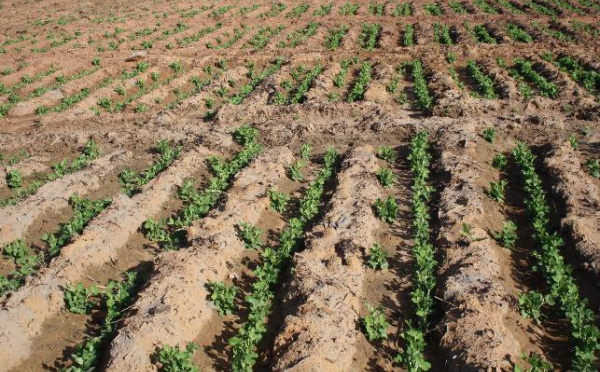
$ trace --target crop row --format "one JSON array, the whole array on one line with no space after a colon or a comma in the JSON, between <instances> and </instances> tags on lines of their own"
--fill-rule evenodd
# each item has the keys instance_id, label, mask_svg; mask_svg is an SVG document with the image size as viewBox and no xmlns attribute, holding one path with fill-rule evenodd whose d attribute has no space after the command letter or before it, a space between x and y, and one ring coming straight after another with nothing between
<instances>
[{"instance_id":1,"label":"crop row","mask_svg":"<svg viewBox=\"0 0 600 372\"><path fill-rule=\"evenodd\" d=\"M544 298L549 304L558 306L570 323L571 331L571 337L575 346L573 354L572 368L577 371L596 371L595 354L600 347L600 331L595 324L595 313L588 308L587 300L580 297L580 290L573 277L572 270L565 262L560 250L564 243L561 237L550 228L549 212L550 208L543 185L534 165L535 157L527 145L520 142L513 151L513 155L520 169L523 188L526 194L525 204L531 217L531 225L534 231L533 237L536 247L533 256L537 262L537 266L546 280L550 291Z\"/></svg>"},{"instance_id":2,"label":"crop row","mask_svg":"<svg viewBox=\"0 0 600 372\"><path fill-rule=\"evenodd\" d=\"M586 11L563 0L552 0L553 4L547 2L535 1L519 4L505 0L499 0L498 4L492 4L485 0L474 0L474 7L457 1L452 1L447 5L457 14L474 14L475 7L487 14L499 14L501 8L505 9L514 14L522 14L527 11L550 17L554 20L566 11L584 15ZM96 45L97 51L116 50L125 41L132 42L137 39L158 33L161 34L153 39L141 41L140 48L152 48L153 41L162 40L185 32L189 27L184 21L172 22L172 27L159 31L160 21L154 27L135 30L126 37L121 38L117 36L125 30L117 28L121 32L104 31L103 38L115 38L107 46L98 44L91 34L88 40L88 46ZM414 12L414 5L408 2L397 3L393 9L386 11L387 2L372 2L367 6L359 3L347 2L339 6L338 13L347 16L352 16L358 14L360 8L365 7L368 15L383 17L387 11L389 15L396 17L403 16L411 16ZM244 17L247 12L258 9L258 5L240 8L238 12L230 12L234 7L229 5L218 8L204 6L196 10L188 11L189 15L179 12L173 12L178 17L193 17L205 10L212 9L210 13L205 13L205 18L216 21L219 26L227 13L231 19L237 16ZM309 12L311 5L307 3L299 3L289 10L284 17L296 19L311 13L313 17L321 17L331 14L333 3L322 5ZM37 52L46 52L51 49L62 45L81 36L81 31L76 31L74 35L66 34L54 38L49 45L32 49ZM261 18L278 16L289 7L283 3L274 3L269 10L256 16ZM437 16L444 15L443 7L438 3L429 3L422 6L426 14ZM5 40L0 48L0 52L6 52L6 46L13 45L28 40L28 36L21 35L10 39ZM161 18L172 18L165 12ZM173 44L168 42L167 47L172 48ZM593 2L585 5L593 7Z\"/></svg>"},{"instance_id":3,"label":"crop row","mask_svg":"<svg viewBox=\"0 0 600 372\"><path fill-rule=\"evenodd\" d=\"M316 179L311 182L299 204L299 215L291 219L279 236L277 249L265 248L261 254L261 262L254 271L255 281L252 285L251 293L246 299L248 304L249 312L247 320L235 336L229 339L229 343L232 347L231 369L238 372L242 371L246 372L252 371L258 357L255 350L258 344L262 339L267 330L266 321L270 312L277 284L281 281L284 270L290 261L295 251L299 248L306 228L319 212L319 206L324 190L325 183L334 175L334 170L337 160L337 153L333 150L328 150L324 157L324 165L317 175Z\"/></svg>"},{"instance_id":4,"label":"crop row","mask_svg":"<svg viewBox=\"0 0 600 372\"><path fill-rule=\"evenodd\" d=\"M512 71L512 76L518 78L524 78L533 83L544 97L555 98L558 96L559 90L556 84L549 81L541 74L534 69L533 63L525 59L517 58L514 62L514 67L509 71Z\"/></svg>"},{"instance_id":5,"label":"crop row","mask_svg":"<svg viewBox=\"0 0 600 372\"><path fill-rule=\"evenodd\" d=\"M262 152L263 148L257 141L257 131L249 126L242 126L233 133L235 141L243 146L242 150L237 153L228 163L217 157L208 158L208 163L214 175L209 181L206 189L200 192L194 190L192 182L187 182L182 186L179 196L185 205L177 214L165 220L158 221L150 219L143 224L142 230L147 238L153 242L157 243L164 249L176 249L184 241L181 232L181 228L190 226L194 221L206 216L219 199L232 180L233 176L249 163L252 159Z\"/></svg>"},{"instance_id":6,"label":"crop row","mask_svg":"<svg viewBox=\"0 0 600 372\"><path fill-rule=\"evenodd\" d=\"M105 288L100 289L96 285L86 288L80 283L76 286L70 286L65 289L64 297L67 308L70 312L77 314L89 314L94 307L102 309L105 313L96 335L90 336L76 346L74 351L70 354L65 362L70 362L68 367L61 369L70 372L79 372L92 370L96 368L100 360L100 351L102 346L113 337L122 316L134 299L134 295L143 283L143 276L134 271L125 273L123 282L109 281Z\"/></svg>"},{"instance_id":7,"label":"crop row","mask_svg":"<svg viewBox=\"0 0 600 372\"><path fill-rule=\"evenodd\" d=\"M585 67L584 64L569 56L563 55L554 60L551 55L546 59L552 62L563 71L567 72L572 79L580 83L590 92L596 92L600 91L600 73L589 67Z\"/></svg>"},{"instance_id":8,"label":"crop row","mask_svg":"<svg viewBox=\"0 0 600 372\"><path fill-rule=\"evenodd\" d=\"M158 141L157 150L160 155L152 164L152 165L143 172L139 173L129 170L124 170L119 176L119 180L123 188L123 192L130 197L141 191L141 187L157 176L161 172L168 168L175 160L179 158L183 149L182 145L174 148L166 141Z\"/></svg>"},{"instance_id":9,"label":"crop row","mask_svg":"<svg viewBox=\"0 0 600 372\"><path fill-rule=\"evenodd\" d=\"M409 322L407 327L401 334L406 344L404 349L397 359L405 365L409 371L426 371L432 366L425 358L424 352L426 347L425 337L430 327L431 316L434 309L434 297L436 285L436 269L438 264L435 258L435 247L430 243L431 235L429 220L431 219L428 204L434 189L428 183L432 156L429 152L428 134L425 130L416 134L411 142L409 155L410 167L413 178L412 193L412 219L414 244L411 252L415 260L413 280L414 284L410 296L414 307L415 321Z\"/></svg>"},{"instance_id":10,"label":"crop row","mask_svg":"<svg viewBox=\"0 0 600 372\"><path fill-rule=\"evenodd\" d=\"M60 253L60 249L70 243L73 236L81 232L86 225L111 203L110 199L103 199L95 201L81 198L76 195L72 195L69 199L69 205L73 208L74 215L71 220L60 225L56 232L50 234L46 234L41 238L46 244L45 248L36 253L31 252L32 249L24 239L17 239L5 245L2 250L5 257L13 261L16 268L13 272L6 276L0 274L0 296L3 296L7 292L16 290L24 284L26 278L36 272L47 262Z\"/></svg>"},{"instance_id":11,"label":"crop row","mask_svg":"<svg viewBox=\"0 0 600 372\"><path fill-rule=\"evenodd\" d=\"M306 98L306 94L310 88L314 80L322 73L323 68L320 64L311 69L301 65L290 71L294 83L288 80L282 81L281 86L288 94L277 92L273 99L273 103L278 104L294 104L303 103Z\"/></svg>"},{"instance_id":12,"label":"crop row","mask_svg":"<svg viewBox=\"0 0 600 372\"><path fill-rule=\"evenodd\" d=\"M88 141L84 146L82 150L82 154L70 162L66 159L52 165L53 172L41 179L34 180L27 185L25 185L21 172L15 169L7 172L7 185L11 188L14 195L4 200L0 201L0 207L17 204L20 201L33 194L42 186L47 182L52 181L85 168L94 160L98 158L101 154L100 150L94 141Z\"/></svg>"}]
</instances>

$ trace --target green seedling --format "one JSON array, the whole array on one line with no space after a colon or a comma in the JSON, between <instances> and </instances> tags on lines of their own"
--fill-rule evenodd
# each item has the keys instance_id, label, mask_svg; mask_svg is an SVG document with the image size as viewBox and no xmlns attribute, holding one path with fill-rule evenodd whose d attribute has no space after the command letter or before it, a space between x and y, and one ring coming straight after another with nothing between
<instances>
[{"instance_id":1,"label":"green seedling","mask_svg":"<svg viewBox=\"0 0 600 372\"><path fill-rule=\"evenodd\" d=\"M383 249L383 247L379 244L375 242L369 252L367 259L370 267L375 270L383 270L388 268L388 264L387 260L389 253Z\"/></svg>"},{"instance_id":2,"label":"green seedling","mask_svg":"<svg viewBox=\"0 0 600 372\"><path fill-rule=\"evenodd\" d=\"M218 312L221 316L226 315L231 315L235 309L235 297L237 292L237 288L233 285L229 285L223 282L209 282L208 285L211 291L210 299L216 307Z\"/></svg>"},{"instance_id":3,"label":"green seedling","mask_svg":"<svg viewBox=\"0 0 600 372\"><path fill-rule=\"evenodd\" d=\"M382 307L380 306L374 307L368 304L367 303L368 314L363 318L362 323L368 339L370 342L381 339L387 339L387 329L389 325Z\"/></svg>"}]
</instances>

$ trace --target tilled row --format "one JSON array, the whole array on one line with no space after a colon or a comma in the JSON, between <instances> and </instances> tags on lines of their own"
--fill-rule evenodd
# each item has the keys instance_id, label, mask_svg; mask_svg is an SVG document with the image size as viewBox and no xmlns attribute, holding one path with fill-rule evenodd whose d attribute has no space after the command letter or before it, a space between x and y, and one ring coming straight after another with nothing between
<instances>
[{"instance_id":1,"label":"tilled row","mask_svg":"<svg viewBox=\"0 0 600 372\"><path fill-rule=\"evenodd\" d=\"M446 359L453 370L511 369L515 361L519 359L521 348L516 337L506 326L504 320L510 308L506 289L502 282L500 257L491 245L491 237L483 227L487 217L483 201L485 197L481 188L475 183L481 173L476 163L472 143L476 136L473 126L463 125L459 128L445 128L440 131L438 140L440 144L440 163L442 170L449 175L446 187L441 191L438 216L440 225L438 248L442 250L445 258L439 272L443 279L440 289L444 302L448 305L444 317L439 326L442 333L441 345L446 353ZM470 228L471 236L467 237L463 231L466 223Z\"/></svg>"},{"instance_id":2,"label":"tilled row","mask_svg":"<svg viewBox=\"0 0 600 372\"><path fill-rule=\"evenodd\" d=\"M209 282L226 280L231 272L230 263L244 253L244 243L237 238L236 228L241 221L256 225L262 212L269 208L268 188L286 176L285 167L292 162L292 153L287 149L275 148L259 157L236 178L223 206L203 220L188 229L188 239L191 246L176 252L165 253L159 257L149 281L149 286L141 292L133 310L135 314L127 319L112 343L107 370L114 371L134 370L141 371L150 371L154 368L150 358L158 346L167 344L177 345L193 341L206 325L215 310L208 299L209 292L207 286Z\"/></svg>"},{"instance_id":3,"label":"tilled row","mask_svg":"<svg viewBox=\"0 0 600 372\"><path fill-rule=\"evenodd\" d=\"M553 146L551 155L545 159L544 164L548 171L553 182L553 190L565 204L565 215L561 222L562 227L570 234L574 241L577 252L582 257L583 266L596 277L596 284L600 284L600 195L598 189L583 169L571 145L567 143L557 143Z\"/></svg>"},{"instance_id":4,"label":"tilled row","mask_svg":"<svg viewBox=\"0 0 600 372\"><path fill-rule=\"evenodd\" d=\"M38 276L32 279L22 288L9 296L3 303L0 312L0 322L3 326L0 332L0 344L5 345L0 353L0 358L5 368L15 367L32 352L31 346L35 337L43 336L40 332L45 321L57 314L65 308L63 290L64 286L81 281L90 270L110 262L119 255L118 251L125 246L128 240L148 217L157 215L171 196L174 186L181 185L184 179L192 175L198 163L211 154L207 149L200 147L189 152L173 166L142 188L142 192L131 198L120 194L110 206L88 225L82 234L72 243L62 249L60 255L50 263L49 267L41 271ZM88 173L87 178L99 177L97 174L91 177ZM82 174L77 173L77 177L81 178Z\"/></svg>"},{"instance_id":5,"label":"tilled row","mask_svg":"<svg viewBox=\"0 0 600 372\"><path fill-rule=\"evenodd\" d=\"M320 369L346 371L355 368L359 341L364 341L359 328L364 293L366 253L376 240L375 231L382 225L373 212L373 202L384 195L374 172L378 167L374 149L368 145L348 150L341 166L334 192L326 211L305 237L303 249L292 260L293 269L283 302L284 320L277 332L272 352L271 369L302 371ZM220 207L187 230L187 248L159 255L147 283L111 343L105 368L112 371L136 370L155 371L152 356L163 345L182 345L197 339L214 315L215 307L210 301L209 283L227 281L234 273L232 265L244 256L244 244L239 238L237 228L242 221L255 226L270 204L268 190L282 182L294 157L287 148L273 148L257 158L237 176ZM445 258L439 270L441 299L448 305L438 328L442 332L441 346L445 352L446 366L454 370L510 369L519 358L523 345L506 320L510 296L501 273L501 260L486 229L483 189L475 183L481 173L470 145L477 133L472 125L442 127L437 134L441 170L450 176L442 189L438 209L439 237L437 247ZM157 215L170 198L173 185L180 185L211 152L202 146L190 151L131 198L121 195L86 228L81 236L64 248L50 266L5 300L0 311L0 345L0 357L7 369L14 368L31 354L31 345L48 319L65 308L62 289L67 285L81 281L90 270L118 257L118 252L147 217ZM572 175L562 167L555 169L556 177L567 183ZM572 219L596 222L590 209ZM560 148L555 150L556 158L574 156ZM593 194L579 190L575 201ZM463 230L466 223L470 229L470 236L466 238ZM545 165L554 170L552 157Z\"/></svg>"},{"instance_id":6,"label":"tilled row","mask_svg":"<svg viewBox=\"0 0 600 372\"><path fill-rule=\"evenodd\" d=\"M70 196L74 194L84 195L100 188L104 177L113 172L130 157L125 151L120 150L102 157L92 162L88 169L69 175L48 183L40 188L36 193L17 205L3 208L0 212L0 246L23 236L26 232L38 218L51 212L67 208Z\"/></svg>"},{"instance_id":7,"label":"tilled row","mask_svg":"<svg viewBox=\"0 0 600 372\"><path fill-rule=\"evenodd\" d=\"M380 224L371 207L375 200L382 197L382 191L372 170L378 168L373 149L369 145L349 150L338 174L336 190L326 214L322 219L307 235L305 249L293 258L294 272L283 305L287 315L275 341L272 368L276 371L343 370L352 370L360 333L356 326L359 322L359 316L364 297L363 288L365 273L364 263L366 254L375 241L374 233Z\"/></svg>"}]
</instances>

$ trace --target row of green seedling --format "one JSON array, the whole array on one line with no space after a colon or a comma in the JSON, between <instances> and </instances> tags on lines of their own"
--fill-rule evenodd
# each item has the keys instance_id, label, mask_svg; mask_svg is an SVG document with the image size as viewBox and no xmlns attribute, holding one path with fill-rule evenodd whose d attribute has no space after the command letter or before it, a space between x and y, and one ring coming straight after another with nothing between
<instances>
[{"instance_id":1,"label":"row of green seedling","mask_svg":"<svg viewBox=\"0 0 600 372\"><path fill-rule=\"evenodd\" d=\"M315 34L319 26L319 24L315 22L309 22L304 28L294 31L286 35L286 41L282 41L278 43L278 47L283 48L294 48L299 45L303 44L311 37Z\"/></svg>"},{"instance_id":2,"label":"row of green seedling","mask_svg":"<svg viewBox=\"0 0 600 372\"><path fill-rule=\"evenodd\" d=\"M208 75L205 79L200 76L193 76L189 78L188 82L192 85L191 89L184 90L180 87L174 88L172 92L175 96L174 100L168 103L165 107L166 110L173 110L185 100L202 92L204 88L210 85L212 81L219 78L227 68L227 64L225 59L221 59L214 64L210 63L202 67L203 72ZM224 95L225 91L220 95ZM216 67L218 70L214 71Z\"/></svg>"},{"instance_id":3,"label":"row of green seedling","mask_svg":"<svg viewBox=\"0 0 600 372\"><path fill-rule=\"evenodd\" d=\"M268 26L260 27L256 34L252 36L250 40L248 41L247 45L251 47L255 50L260 50L264 48L272 38L279 34L286 27L282 25L276 27L272 27Z\"/></svg>"},{"instance_id":4,"label":"row of green seedling","mask_svg":"<svg viewBox=\"0 0 600 372\"><path fill-rule=\"evenodd\" d=\"M465 27L472 36L476 42L480 43L489 44L498 44L497 39L489 32L488 28L484 25L476 25L471 29L469 24L465 23Z\"/></svg>"},{"instance_id":5,"label":"row of green seedling","mask_svg":"<svg viewBox=\"0 0 600 372\"><path fill-rule=\"evenodd\" d=\"M280 3L272 3L270 9L267 11L258 15L258 19L263 19L269 17L276 17L282 13L286 8L287 10L287 5L283 3L279 2Z\"/></svg>"},{"instance_id":6,"label":"row of green seedling","mask_svg":"<svg viewBox=\"0 0 600 372\"><path fill-rule=\"evenodd\" d=\"M8 171L6 177L7 184L14 195L4 200L0 201L0 207L17 204L18 202L35 193L42 186L49 181L53 181L66 175L79 171L86 167L94 160L98 158L102 153L95 142L90 140L83 146L82 154L70 162L66 159L52 165L52 173L40 179L39 178L26 185L22 173L16 169Z\"/></svg>"},{"instance_id":7,"label":"row of green seedling","mask_svg":"<svg viewBox=\"0 0 600 372\"><path fill-rule=\"evenodd\" d=\"M425 336L428 332L431 325L431 316L434 311L434 296L437 283L436 274L438 263L435 257L435 248L431 243L430 219L431 215L428 205L434 190L429 184L432 156L429 150L429 134L425 131L420 131L413 138L410 145L410 153L408 157L413 178L412 193L412 213L413 237L414 243L412 251L414 262L413 286L410 295L414 308L415 321L408 321L408 327L400 334L405 342L404 350L396 357L396 361L400 362L410 371L427 371L431 366L424 356L426 345Z\"/></svg>"},{"instance_id":8,"label":"row of green seedling","mask_svg":"<svg viewBox=\"0 0 600 372\"><path fill-rule=\"evenodd\" d=\"M82 88L79 92L67 97L63 98L61 102L58 106L49 107L43 106L38 107L37 112L38 115L43 115L54 112L56 113L64 111L88 97L93 92L108 86L113 83L114 79L113 77L107 77L99 84L93 87ZM129 79L137 76L145 71L149 68L149 64L146 62L140 62L130 71L124 69L119 78L121 80Z\"/></svg>"},{"instance_id":9,"label":"row of green seedling","mask_svg":"<svg viewBox=\"0 0 600 372\"><path fill-rule=\"evenodd\" d=\"M26 74L21 77L19 82L9 87L5 86L5 84L0 82L0 94L8 94L9 96L14 95L20 90L25 87L35 82L39 81L45 77L50 75L59 70L54 65L46 70L42 71L38 73L32 77ZM9 102L12 102L14 99L9 98Z\"/></svg>"},{"instance_id":10,"label":"row of green seedling","mask_svg":"<svg viewBox=\"0 0 600 372\"><path fill-rule=\"evenodd\" d=\"M555 59L554 60L550 54L548 61L558 66L560 70L565 71L571 78L585 87L588 91L598 93L600 90L600 73L580 62L574 58L567 55L563 55Z\"/></svg>"},{"instance_id":11,"label":"row of green seedling","mask_svg":"<svg viewBox=\"0 0 600 372\"><path fill-rule=\"evenodd\" d=\"M299 216L291 219L280 235L277 249L265 248L261 253L261 262L254 270L255 281L252 285L251 294L246 297L249 311L248 319L238 331L236 336L230 338L228 342L232 349L231 371L240 372L251 372L258 358L257 347L267 330L266 322L271 311L276 288L282 279L284 271L292 259L294 252L300 248L305 231L309 225L319 213L319 208L324 191L325 184L333 177L338 156L334 149L329 149L324 156L324 166L318 173L315 179L311 182L299 204Z\"/></svg>"},{"instance_id":12,"label":"row of green seedling","mask_svg":"<svg viewBox=\"0 0 600 372\"><path fill-rule=\"evenodd\" d=\"M431 111L434 101L434 100L429 90L422 63L420 60L416 60L411 63L405 63L403 66L405 69L410 67L414 86L414 93L417 99L416 106L420 109L426 111Z\"/></svg>"},{"instance_id":13,"label":"row of green seedling","mask_svg":"<svg viewBox=\"0 0 600 372\"><path fill-rule=\"evenodd\" d=\"M45 248L36 253L32 253L32 249L24 239L17 239L5 245L2 250L4 257L12 260L15 266L15 270L6 276L0 274L0 297L8 292L16 290L23 286L27 277L35 273L43 266L45 262L49 262L51 258L56 257L60 252L61 248L70 243L75 234L80 234L88 223L107 207L111 204L111 199L103 199L95 201L84 199L74 194L69 199L69 204L72 208L74 213L73 217L68 222L60 224L56 232L49 234L44 234L42 239L46 244Z\"/></svg>"},{"instance_id":14,"label":"row of green seedling","mask_svg":"<svg viewBox=\"0 0 600 372\"><path fill-rule=\"evenodd\" d=\"M468 74L473 80L477 86L478 94L484 98L489 99L497 99L498 97L493 79L488 76L476 62L472 60L468 60L466 69Z\"/></svg>"},{"instance_id":15,"label":"row of green seedling","mask_svg":"<svg viewBox=\"0 0 600 372\"><path fill-rule=\"evenodd\" d=\"M313 69L301 65L293 69L290 73L292 77L293 81L287 80L284 81L280 84L286 93L278 92L274 95L273 102L275 104L296 104L303 103L306 99L306 94L311 87L314 80L322 73L323 69L322 65L319 64L312 68Z\"/></svg>"},{"instance_id":16,"label":"row of green seedling","mask_svg":"<svg viewBox=\"0 0 600 372\"><path fill-rule=\"evenodd\" d=\"M114 335L126 310L133 304L135 295L141 287L144 280L143 276L136 271L125 272L124 279L120 282L111 280L101 289L95 285L86 288L81 282L74 286L69 286L64 289L64 299L67 309L74 314L90 314L93 308L99 309L104 316L98 329L91 332L84 341L77 345L72 353L65 358L61 372L82 372L96 370L99 366L108 344Z\"/></svg>"},{"instance_id":17,"label":"row of green seedling","mask_svg":"<svg viewBox=\"0 0 600 372\"><path fill-rule=\"evenodd\" d=\"M589 309L587 299L581 298L580 289L573 276L573 270L566 262L560 250L564 243L562 238L551 229L549 215L551 208L544 190L542 181L535 168L535 157L527 145L520 142L513 150L513 155L521 172L523 189L526 194L525 204L531 219L531 225L534 231L532 237L535 244L533 255L537 262L536 268L543 274L550 292L544 298L551 305L555 305L563 312L570 324L571 330L571 338L574 345L572 367L576 371L597 371L597 359L596 354L600 348L600 331L595 324L596 318L594 312Z\"/></svg>"},{"instance_id":18,"label":"row of green seedling","mask_svg":"<svg viewBox=\"0 0 600 372\"><path fill-rule=\"evenodd\" d=\"M238 41L248 32L250 28L246 25L242 24L240 28L234 28L232 36L229 32L224 32L223 37L229 38L225 40L221 37L217 37L214 44L213 42L208 42L204 45L209 49L226 49L232 46Z\"/></svg>"},{"instance_id":19,"label":"row of green seedling","mask_svg":"<svg viewBox=\"0 0 600 372\"><path fill-rule=\"evenodd\" d=\"M126 169L119 174L119 180L125 194L131 197L140 192L142 187L156 177L160 173L167 169L174 161L180 157L184 147L180 145L174 147L166 140L158 141L157 150L159 156L147 169L142 172L138 172Z\"/></svg>"},{"instance_id":20,"label":"row of green seedling","mask_svg":"<svg viewBox=\"0 0 600 372\"><path fill-rule=\"evenodd\" d=\"M263 80L277 71L280 70L284 62L284 59L277 57L271 64L264 68L262 72L258 73L255 72L253 66L248 73L248 77L250 78L250 81L242 86L238 92L229 98L229 103L236 105L241 104L248 95L253 92L257 85L263 81Z\"/></svg>"},{"instance_id":21,"label":"row of green seedling","mask_svg":"<svg viewBox=\"0 0 600 372\"><path fill-rule=\"evenodd\" d=\"M38 48L34 48L30 49L31 52L36 53L45 53L53 49L66 44L71 41L76 39L82 34L77 30L74 35L70 35L62 33L61 34L62 37L59 39L54 38L50 43L50 44L44 47Z\"/></svg>"},{"instance_id":22,"label":"row of green seedling","mask_svg":"<svg viewBox=\"0 0 600 372\"><path fill-rule=\"evenodd\" d=\"M205 189L201 191L195 190L193 182L189 181L184 182L179 193L179 197L185 205L178 213L165 220L158 220L149 219L142 225L142 231L149 240L157 244L164 249L176 249L184 243L184 235L182 235L182 228L188 227L195 221L206 216L210 210L214 207L230 184L233 177L263 151L263 147L258 142L258 131L246 125L237 129L233 134L234 140L243 147L228 163L216 156L208 157L208 165L214 176L209 180Z\"/></svg>"},{"instance_id":23,"label":"row of green seedling","mask_svg":"<svg viewBox=\"0 0 600 372\"><path fill-rule=\"evenodd\" d=\"M382 26L378 24L372 24L363 22L361 25L360 44L362 49L367 51L371 51L376 48L380 38Z\"/></svg>"},{"instance_id":24,"label":"row of green seedling","mask_svg":"<svg viewBox=\"0 0 600 372\"><path fill-rule=\"evenodd\" d=\"M530 61L520 58L515 59L513 67L509 71L513 77L519 80L524 79L534 84L537 88L542 96L550 98L557 98L559 91L558 86L552 82L548 81L544 76L534 69L534 64Z\"/></svg>"},{"instance_id":25,"label":"row of green seedling","mask_svg":"<svg viewBox=\"0 0 600 372\"><path fill-rule=\"evenodd\" d=\"M207 35L208 35L222 27L222 22L218 22L213 26L208 26L203 28L191 35L186 36L180 39L177 39L177 44L181 47L186 46L192 43L197 42L202 38Z\"/></svg>"},{"instance_id":26,"label":"row of green seedling","mask_svg":"<svg viewBox=\"0 0 600 372\"><path fill-rule=\"evenodd\" d=\"M135 82L135 86L137 90L132 94L127 95L127 90L122 84L114 88L114 92L119 96L124 97L123 101L115 102L109 97L101 98L97 101L98 107L102 108L111 113L123 111L133 102L141 97L150 93L154 90L162 86L168 85L172 81L183 73L183 65L179 62L173 62L168 65L172 73L160 81L158 72L151 72L145 82L139 77ZM142 109L143 105L137 105L134 110L137 112L142 112L146 109Z\"/></svg>"}]
</instances>

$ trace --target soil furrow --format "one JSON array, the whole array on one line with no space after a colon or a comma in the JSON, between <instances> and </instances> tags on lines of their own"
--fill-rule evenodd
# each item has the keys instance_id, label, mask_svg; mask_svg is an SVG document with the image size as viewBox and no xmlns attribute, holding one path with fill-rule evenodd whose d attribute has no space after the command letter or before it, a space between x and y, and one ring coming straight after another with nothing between
<instances>
[{"instance_id":1,"label":"soil furrow","mask_svg":"<svg viewBox=\"0 0 600 372\"><path fill-rule=\"evenodd\" d=\"M444 128L438 141L441 146L440 160L443 171L449 173L449 180L440 197L439 220L440 225L439 246L443 250L445 258L439 271L441 278L441 297L448 306L444 317L439 326L442 333L441 346L445 351L450 370L460 370L512 369L511 362L518 360L521 348L516 338L503 322L510 308L507 298L507 292L502 283L500 258L492 247L491 238L484 228L486 216L484 207L482 190L475 183L480 172L473 157L471 142L475 137L474 128L466 124L461 129L453 128ZM472 233L469 238L463 234L464 224L468 224Z\"/></svg>"},{"instance_id":2,"label":"soil furrow","mask_svg":"<svg viewBox=\"0 0 600 372\"><path fill-rule=\"evenodd\" d=\"M214 306L209 300L208 283L227 280L230 272L229 264L244 254L244 243L237 237L236 228L241 221L255 225L263 211L269 208L270 202L266 192L268 188L286 176L285 166L293 161L292 153L288 149L276 148L260 156L234 180L232 188L228 191L226 203L208 217L188 229L188 239L191 243L191 247L175 252L168 252L159 257L147 288L141 292L138 300L132 310L133 315L127 319L112 343L107 371L151 371L155 369L150 358L161 345L180 345L194 340L214 313Z\"/></svg>"},{"instance_id":3,"label":"soil furrow","mask_svg":"<svg viewBox=\"0 0 600 372\"><path fill-rule=\"evenodd\" d=\"M558 143L553 146L551 155L544 160L544 166L547 170L553 182L553 193L559 197L564 205L565 215L561 222L562 228L566 230L574 240L576 249L582 259L582 266L596 278L596 284L600 284L600 202L598 189L594 183L590 182L581 165L574 151L569 143Z\"/></svg>"},{"instance_id":4,"label":"soil furrow","mask_svg":"<svg viewBox=\"0 0 600 372\"><path fill-rule=\"evenodd\" d=\"M206 149L201 147L191 151L167 170L142 188L142 192L132 198L120 194L107 209L88 225L80 237L71 244L63 248L59 256L51 262L50 266L5 300L0 311L0 346L0 360L4 360L4 367L10 368L15 366L29 355L32 342L35 337L39 336L44 322L64 309L64 301L62 288L66 285L81 281L89 271L118 258L118 250L126 245L128 240L148 217L153 217L158 214L169 199L175 185L179 185L194 172L197 164L211 153Z\"/></svg>"},{"instance_id":5,"label":"soil furrow","mask_svg":"<svg viewBox=\"0 0 600 372\"><path fill-rule=\"evenodd\" d=\"M36 193L17 205L3 208L0 212L0 246L21 237L34 222L38 218L52 211L67 208L70 196L74 194L84 195L98 189L102 186L104 177L114 171L121 164L127 161L130 156L125 151L120 150L108 155L104 156L92 162L88 169L66 176L42 186Z\"/></svg>"},{"instance_id":6,"label":"soil furrow","mask_svg":"<svg viewBox=\"0 0 600 372\"><path fill-rule=\"evenodd\" d=\"M289 312L275 341L272 366L274 371L290 370L303 371L321 369L350 371L355 363L356 345L361 335L357 328L363 295L365 271L363 262L366 254L375 241L375 231L380 223L373 213L372 205L377 198L381 198L383 194L372 170L377 169L377 162L371 146L363 146L351 150L342 164L342 170L338 175L338 184L329 210L321 223L314 227L308 236L305 250L295 256L293 262L294 272L283 306L285 311Z\"/></svg>"}]
</instances>

